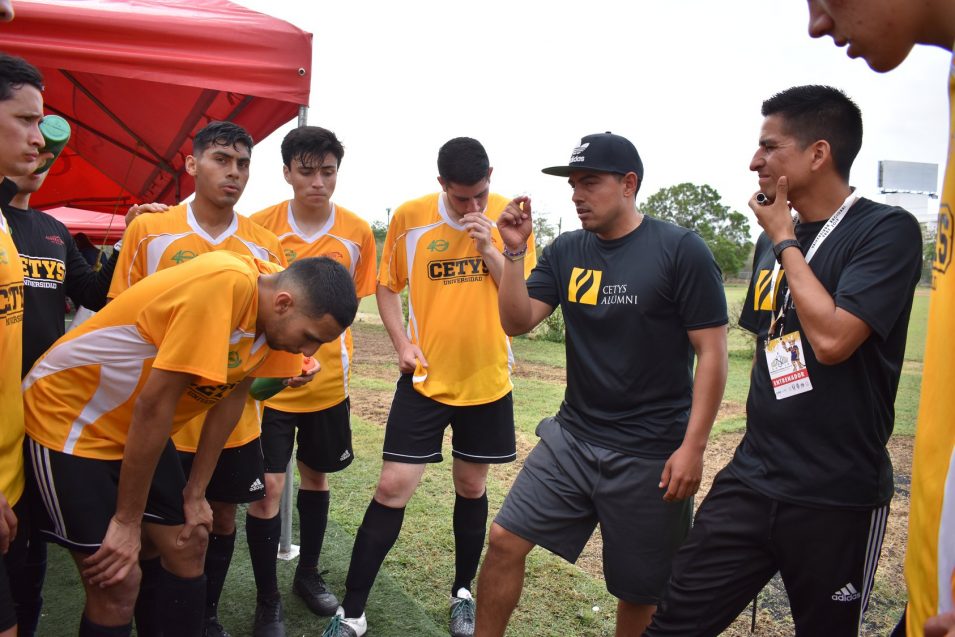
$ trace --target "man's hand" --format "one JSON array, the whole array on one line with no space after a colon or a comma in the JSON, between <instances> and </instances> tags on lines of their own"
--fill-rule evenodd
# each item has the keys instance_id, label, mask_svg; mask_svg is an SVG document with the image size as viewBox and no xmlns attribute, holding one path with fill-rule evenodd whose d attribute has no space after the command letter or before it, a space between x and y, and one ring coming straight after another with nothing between
<instances>
[{"instance_id":1,"label":"man's hand","mask_svg":"<svg viewBox=\"0 0 955 637\"><path fill-rule=\"evenodd\" d=\"M492 239L492 232L493 224L489 218L483 213L468 213L462 216L461 222L474 244L479 253L483 256L487 254L490 250L495 250Z\"/></svg>"},{"instance_id":2,"label":"man's hand","mask_svg":"<svg viewBox=\"0 0 955 637\"><path fill-rule=\"evenodd\" d=\"M313 368L306 372L303 369L303 373L297 376L286 379L285 384L289 387L295 388L303 386L312 381L321 368L317 360L316 360Z\"/></svg>"},{"instance_id":3,"label":"man's hand","mask_svg":"<svg viewBox=\"0 0 955 637\"><path fill-rule=\"evenodd\" d=\"M105 537L99 550L83 561L82 576L87 579L90 585L97 585L102 589L121 582L138 562L141 544L141 522L119 522L114 515L111 520Z\"/></svg>"},{"instance_id":4,"label":"man's hand","mask_svg":"<svg viewBox=\"0 0 955 637\"><path fill-rule=\"evenodd\" d=\"M168 205L160 203L150 203L146 204L131 205L125 217L125 222L127 226L138 216L145 213L151 213L164 212L170 209Z\"/></svg>"},{"instance_id":5,"label":"man's hand","mask_svg":"<svg viewBox=\"0 0 955 637\"><path fill-rule=\"evenodd\" d=\"M668 489L662 498L666 501L676 501L685 499L693 495L698 491L702 477L703 457L703 451L682 444L670 457L666 463L658 487Z\"/></svg>"},{"instance_id":6,"label":"man's hand","mask_svg":"<svg viewBox=\"0 0 955 637\"><path fill-rule=\"evenodd\" d=\"M195 497L190 496L184 492L183 497L183 507L185 523L177 538L177 545L182 546L190 539L195 531L197 527L204 527L208 533L212 533L212 525L213 517L212 510L205 497L201 496Z\"/></svg>"},{"instance_id":7,"label":"man's hand","mask_svg":"<svg viewBox=\"0 0 955 637\"><path fill-rule=\"evenodd\" d=\"M428 363L418 345L414 344L409 341L404 344L399 351L398 363L400 372L406 374L413 374L415 371L419 362L422 368L428 368Z\"/></svg>"},{"instance_id":8,"label":"man's hand","mask_svg":"<svg viewBox=\"0 0 955 637\"><path fill-rule=\"evenodd\" d=\"M526 196L518 196L512 200L500 214L497 221L497 226L505 247L512 251L521 250L526 245L532 231L531 199Z\"/></svg>"},{"instance_id":9,"label":"man's hand","mask_svg":"<svg viewBox=\"0 0 955 637\"><path fill-rule=\"evenodd\" d=\"M754 213L759 224L764 230L774 246L782 241L789 239L795 239L794 227L791 210L788 200L788 178L784 176L779 178L776 187L776 193L772 200L764 205L757 202L756 198L759 193L755 193L747 203Z\"/></svg>"},{"instance_id":10,"label":"man's hand","mask_svg":"<svg viewBox=\"0 0 955 637\"><path fill-rule=\"evenodd\" d=\"M17 531L18 521L16 516L8 502L2 493L0 493L0 554L6 554L9 549L10 544L14 541Z\"/></svg>"}]
</instances>

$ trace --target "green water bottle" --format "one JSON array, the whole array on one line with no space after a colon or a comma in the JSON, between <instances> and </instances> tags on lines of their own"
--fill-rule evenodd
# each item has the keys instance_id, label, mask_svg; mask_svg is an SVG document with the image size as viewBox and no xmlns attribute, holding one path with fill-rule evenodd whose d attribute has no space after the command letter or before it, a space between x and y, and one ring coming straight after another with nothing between
<instances>
[{"instance_id":1,"label":"green water bottle","mask_svg":"<svg viewBox=\"0 0 955 637\"><path fill-rule=\"evenodd\" d=\"M259 401L263 401L272 397L287 387L286 382L287 378L256 378L253 382L250 388L249 393L252 398ZM319 366L318 360L311 357L303 357L302 374L303 375L316 371Z\"/></svg>"},{"instance_id":2,"label":"green water bottle","mask_svg":"<svg viewBox=\"0 0 955 637\"><path fill-rule=\"evenodd\" d=\"M49 152L53 153L53 157L49 159L42 165L34 171L34 174L40 174L48 170L66 146L71 134L71 128L67 120L57 115L46 115L39 125L39 129L46 143L40 152L42 153Z\"/></svg>"}]
</instances>

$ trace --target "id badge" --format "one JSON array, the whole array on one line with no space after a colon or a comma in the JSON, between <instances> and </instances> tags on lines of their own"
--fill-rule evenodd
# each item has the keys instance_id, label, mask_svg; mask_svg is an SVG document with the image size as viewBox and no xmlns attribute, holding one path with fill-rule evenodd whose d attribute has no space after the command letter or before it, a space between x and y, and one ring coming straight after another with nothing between
<instances>
[{"instance_id":1,"label":"id badge","mask_svg":"<svg viewBox=\"0 0 955 637\"><path fill-rule=\"evenodd\" d=\"M767 341L765 352L771 382L777 399L785 398L813 390L806 365L799 331L795 331Z\"/></svg>"}]
</instances>

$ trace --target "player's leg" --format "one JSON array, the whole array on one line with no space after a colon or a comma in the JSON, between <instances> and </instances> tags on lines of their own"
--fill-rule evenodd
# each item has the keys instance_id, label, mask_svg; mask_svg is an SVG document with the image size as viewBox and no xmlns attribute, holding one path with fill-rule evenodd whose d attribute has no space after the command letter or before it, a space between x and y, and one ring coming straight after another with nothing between
<instances>
[{"instance_id":1,"label":"player's leg","mask_svg":"<svg viewBox=\"0 0 955 637\"><path fill-rule=\"evenodd\" d=\"M347 398L341 403L320 411L302 415L298 433L297 461L301 480L297 497L301 551L293 582L293 591L300 595L312 611L320 616L332 616L336 611L340 601L329 590L318 566L328 520L330 497L328 474L340 471L350 465L354 457L350 424L350 404Z\"/></svg>"},{"instance_id":2,"label":"player's leg","mask_svg":"<svg viewBox=\"0 0 955 637\"><path fill-rule=\"evenodd\" d=\"M526 556L534 545L539 545L574 564L597 524L597 516L590 495L594 488L593 478L596 472L584 470L572 456L560 426L554 418L545 418L536 429L541 439L525 461L492 525L488 548L478 582L475 635L481 637L501 637L522 592Z\"/></svg>"},{"instance_id":3,"label":"player's leg","mask_svg":"<svg viewBox=\"0 0 955 637\"><path fill-rule=\"evenodd\" d=\"M702 637L719 635L740 613L778 570L770 540L778 504L748 488L724 469L718 475L698 511L689 535L674 557L670 578L653 619L645 634L649 637L696 635Z\"/></svg>"},{"instance_id":4,"label":"player's leg","mask_svg":"<svg viewBox=\"0 0 955 637\"><path fill-rule=\"evenodd\" d=\"M866 607L871 593L888 516L888 505L867 511L810 508L781 504L773 540L779 559L780 572L788 594L797 636L823 634L833 637L858 636Z\"/></svg>"},{"instance_id":5,"label":"player's leg","mask_svg":"<svg viewBox=\"0 0 955 637\"><path fill-rule=\"evenodd\" d=\"M417 393L413 387L410 375L402 375L397 384L395 395L387 423L382 455L384 460L376 490L357 533L346 580L346 591L341 607L336 613L345 619L334 618L324 634L335 637L349 634L340 624L345 623L348 630L361 637L367 629L364 611L370 591L384 559L397 539L403 522L405 507L418 485L427 463L442 461L441 447L444 429L450 421L452 408Z\"/></svg>"},{"instance_id":6,"label":"player's leg","mask_svg":"<svg viewBox=\"0 0 955 637\"><path fill-rule=\"evenodd\" d=\"M277 579L277 555L281 532L280 504L286 478L286 469L292 454L296 424L300 414L284 412L265 407L262 414L262 430L261 443L264 461L265 492L264 497L249 504L246 519L246 534L257 594L253 633L256 637L284 634L283 613Z\"/></svg>"}]
</instances>

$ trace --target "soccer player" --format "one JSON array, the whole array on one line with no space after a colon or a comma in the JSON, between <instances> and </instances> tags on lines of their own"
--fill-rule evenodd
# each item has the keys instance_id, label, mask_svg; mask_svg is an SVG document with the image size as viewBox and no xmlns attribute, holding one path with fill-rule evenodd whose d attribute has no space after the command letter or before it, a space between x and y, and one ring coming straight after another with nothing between
<instances>
[{"instance_id":1,"label":"soccer player","mask_svg":"<svg viewBox=\"0 0 955 637\"><path fill-rule=\"evenodd\" d=\"M514 461L516 454L510 375L512 356L508 339L501 327L497 307L497 287L504 261L501 239L494 222L509 200L490 192L491 169L485 149L477 140L461 137L445 142L438 154L438 181L443 191L404 203L392 217L382 254L376 294L381 318L397 352L400 375L386 427L382 468L377 488L357 533L346 582L346 595L324 634L328 637L360 637L368 630L364 607L382 562L399 535L406 506L419 484L427 463L441 462L443 433L450 422L452 429L453 476L456 495L453 518L455 546L455 577L451 587L450 633L457 637L473 634L474 603L470 591L483 547L487 516L486 477L491 464ZM404 325L400 292L408 286L408 326ZM529 272L535 261L532 241L524 264Z\"/></svg>"},{"instance_id":2,"label":"soccer player","mask_svg":"<svg viewBox=\"0 0 955 637\"><path fill-rule=\"evenodd\" d=\"M762 104L763 123L750 169L757 173L759 189L749 204L764 231L756 243L752 278L739 323L755 335L757 344L747 403L747 428L731 462L719 473L699 509L690 535L676 556L668 589L646 635L718 635L778 570L787 589L797 635L857 636L873 582L893 491L892 466L885 447L894 425L893 407L901 369L914 288L920 276L922 243L919 225L909 212L861 198L849 184L850 168L862 144L862 118L859 109L842 91L826 86L796 86L773 96ZM780 343L800 347L803 365L795 369Z\"/></svg>"},{"instance_id":3,"label":"soccer player","mask_svg":"<svg viewBox=\"0 0 955 637\"><path fill-rule=\"evenodd\" d=\"M186 157L186 170L195 179L196 193L194 201L173 207L163 214L139 216L127 229L109 294L112 299L143 277L188 261L205 252L225 250L284 265L281 247L274 234L235 212L234 208L248 180L253 140L243 128L230 122L213 122L199 131L194 138L192 155ZM207 493L214 516L206 557L207 593L206 637L217 637L226 634L217 617L217 606L234 550L236 505L262 499L265 493L263 461L259 435L259 420L254 400L247 398L247 407L225 447ZM137 622L147 624L160 564L155 561L143 564L144 584L138 601ZM196 451L202 427L201 416L177 433L174 440L187 472Z\"/></svg>"},{"instance_id":4,"label":"soccer player","mask_svg":"<svg viewBox=\"0 0 955 637\"><path fill-rule=\"evenodd\" d=\"M955 633L955 456L955 406L949 395L955 380L955 345L949 335L955 316L955 276L951 272L954 220L951 207L955 198L955 148L949 143L949 154L940 209L923 373L922 393L915 442L905 573L909 599L904 622L910 635L918 635L927 619L937 614L943 615L932 622L935 629L945 622ZM955 40L955 4L947 0L912 2L905 0L881 0L877 2L862 0L810 0L809 34L813 37L831 36L838 47L848 44L849 57L863 57L872 69L879 72L889 71L900 64L916 44L932 45L951 51ZM949 80L950 104L955 105L955 85ZM951 120L955 129L955 109L953 105Z\"/></svg>"},{"instance_id":5,"label":"soccer player","mask_svg":"<svg viewBox=\"0 0 955 637\"><path fill-rule=\"evenodd\" d=\"M22 331L24 311L23 269L5 217L0 213L0 551L3 555L0 565L0 637L10 637L17 634L17 617L8 575L20 570L26 559L27 548L26 541L30 534L25 524L18 528L18 521L26 514L26 501L21 499L24 486L23 459L23 404L19 386L23 343ZM0 204L6 205L16 193L17 187L7 176L21 176L29 174L40 165L40 149L45 145L39 129L43 106L42 93L44 80L36 68L19 58L0 54L0 182ZM8 11L12 19L12 10L8 5L0 8L0 17Z\"/></svg>"},{"instance_id":6,"label":"soccer player","mask_svg":"<svg viewBox=\"0 0 955 637\"><path fill-rule=\"evenodd\" d=\"M206 584L203 572L207 536L213 515L204 495L221 449L243 411L252 377L294 377L301 373L302 354L311 356L322 343L334 341L353 319L357 306L349 274L329 259L303 259L287 270L267 262L223 251L200 256L181 267L163 270L130 287L90 320L65 335L39 360L23 382L30 487L45 506L38 526L46 537L70 549L87 591L80 636L129 635L140 578L139 554L161 560L163 568L158 605L163 611L157 623L160 635L201 635ZM188 481L169 436L207 411Z\"/></svg>"},{"instance_id":7,"label":"soccer player","mask_svg":"<svg viewBox=\"0 0 955 637\"><path fill-rule=\"evenodd\" d=\"M526 555L538 544L574 563L599 522L603 539L604 573L608 590L617 598L616 636L638 636L648 623L669 575L672 556L688 532L693 498L701 480L704 452L727 380L726 307L720 270L702 238L689 230L642 215L634 201L643 179L643 163L633 143L617 134L605 133L585 136L572 152L568 165L543 169L545 173L568 178L582 230L561 235L546 249L525 285L522 264L532 225L530 200L524 196L511 202L498 221L506 259L500 285L500 317L508 335L526 334L560 306L567 332L567 390L558 414L538 424L539 443L529 455L491 528L489 547L479 581L476 635L502 636L522 590ZM691 372L695 352L698 361L695 377Z\"/></svg>"},{"instance_id":8,"label":"soccer player","mask_svg":"<svg viewBox=\"0 0 955 637\"><path fill-rule=\"evenodd\" d=\"M348 392L353 347L350 329L345 331L339 339L319 350L320 375L305 387L283 390L266 402L262 417L262 445L265 458L265 498L249 504L246 531L257 590L257 608L253 633L257 637L284 636L275 564L280 533L280 500L297 430L298 446L296 454L301 482L297 497L301 550L292 588L316 615L332 616L340 603L327 587L318 567L328 516L330 493L327 474L345 469L353 460ZM302 257L325 256L342 263L352 275L359 298L375 293L376 246L374 236L368 223L354 213L332 202L344 148L333 132L320 127L308 126L294 129L287 134L281 146L284 177L293 190L293 198L253 214L251 219L277 235L289 264Z\"/></svg>"}]
</instances>

